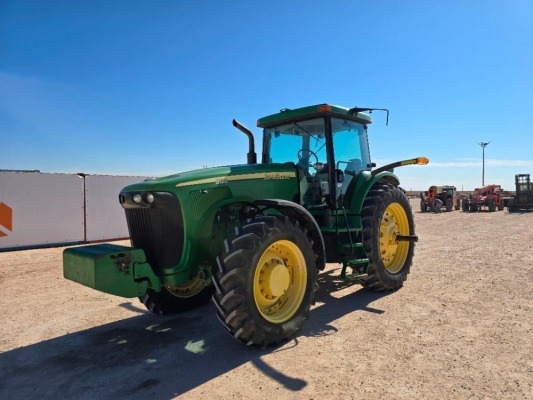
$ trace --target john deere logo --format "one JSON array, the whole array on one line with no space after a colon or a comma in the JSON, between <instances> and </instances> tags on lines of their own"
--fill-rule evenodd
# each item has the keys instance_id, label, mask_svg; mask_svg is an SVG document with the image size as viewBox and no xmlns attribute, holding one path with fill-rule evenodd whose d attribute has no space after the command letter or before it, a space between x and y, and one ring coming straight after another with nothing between
<instances>
[{"instance_id":1,"label":"john deere logo","mask_svg":"<svg viewBox=\"0 0 533 400\"><path fill-rule=\"evenodd\" d=\"M7 236L6 230L10 232L12 231L12 209L4 203L0 202L0 237Z\"/></svg>"}]
</instances>

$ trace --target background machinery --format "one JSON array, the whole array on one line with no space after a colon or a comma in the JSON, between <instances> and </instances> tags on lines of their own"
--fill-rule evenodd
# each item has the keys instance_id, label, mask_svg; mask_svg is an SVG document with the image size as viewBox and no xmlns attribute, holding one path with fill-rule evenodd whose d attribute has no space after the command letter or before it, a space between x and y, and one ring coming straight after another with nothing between
<instances>
[{"instance_id":1,"label":"background machinery","mask_svg":"<svg viewBox=\"0 0 533 400\"><path fill-rule=\"evenodd\" d=\"M515 193L514 197L510 198L507 203L509 213L522 210L529 210L533 209L533 185L530 179L530 174L516 174L515 177Z\"/></svg>"},{"instance_id":2,"label":"background machinery","mask_svg":"<svg viewBox=\"0 0 533 400\"><path fill-rule=\"evenodd\" d=\"M396 162L376 169L370 158L367 130L370 123L369 108L346 108L324 104L290 110L286 109L258 120L257 125L263 129L263 146L258 164L252 132L234 120L233 125L249 137L248 163L185 172L128 186L118 196L126 215L132 247L102 244L69 248L64 251L63 264L65 278L107 293L125 297L138 297L152 313L165 314L189 310L213 300L220 320L228 332L238 340L249 345L267 346L292 337L298 333L314 301L318 273L329 262L342 263L340 278L358 283L373 291L393 290L402 286L409 272L417 239L411 208L392 169L403 165L426 164L429 159L422 157Z\"/></svg>"},{"instance_id":3,"label":"background machinery","mask_svg":"<svg viewBox=\"0 0 533 400\"><path fill-rule=\"evenodd\" d=\"M462 200L462 211L478 211L486 208L490 213L497 210L503 210L504 206L504 198L502 189L500 185L492 184L480 188L476 188L472 194L469 197Z\"/></svg>"},{"instance_id":4,"label":"background machinery","mask_svg":"<svg viewBox=\"0 0 533 400\"><path fill-rule=\"evenodd\" d=\"M438 213L440 212L444 206L445 211L452 211L454 207L457 211L460 208L459 201L456 196L456 186L444 185L446 186L430 186L428 190L423 193L420 193L420 208L421 212L432 211Z\"/></svg>"}]
</instances>

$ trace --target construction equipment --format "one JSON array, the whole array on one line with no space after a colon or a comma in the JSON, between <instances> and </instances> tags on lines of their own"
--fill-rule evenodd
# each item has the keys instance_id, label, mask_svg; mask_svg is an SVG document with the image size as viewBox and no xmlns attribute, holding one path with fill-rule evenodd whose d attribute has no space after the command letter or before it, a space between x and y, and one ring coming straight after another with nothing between
<instances>
[{"instance_id":1,"label":"construction equipment","mask_svg":"<svg viewBox=\"0 0 533 400\"><path fill-rule=\"evenodd\" d=\"M467 198L463 199L461 207L463 211L478 211L486 209L490 212L493 212L497 210L503 210L504 206L504 200L501 185L492 184L480 188L476 188L472 194Z\"/></svg>"},{"instance_id":2,"label":"construction equipment","mask_svg":"<svg viewBox=\"0 0 533 400\"><path fill-rule=\"evenodd\" d=\"M64 251L64 277L101 291L124 297L138 297L151 312L165 314L189 310L213 300L220 320L230 334L245 344L267 346L292 337L298 332L314 301L318 273L329 262L342 264L340 278L357 283L370 290L393 290L402 286L411 268L416 237L412 211L393 168L406 165L427 164L429 160L423 156L378 167L371 162L367 134L372 108L346 108L323 104L291 110L286 109L258 120L257 126L263 129L261 163L257 163L253 133L235 120L233 125L249 137L248 164L195 170L127 186L118 195L125 212L133 247L101 244L71 248Z\"/></svg>"},{"instance_id":3,"label":"construction equipment","mask_svg":"<svg viewBox=\"0 0 533 400\"><path fill-rule=\"evenodd\" d=\"M420 193L420 208L421 212L432 211L436 213L440 213L443 207L448 212L453 210L454 207L457 211L460 207L459 200L456 196L456 186L444 185L446 186L430 186L428 190L423 193Z\"/></svg>"},{"instance_id":4,"label":"construction equipment","mask_svg":"<svg viewBox=\"0 0 533 400\"><path fill-rule=\"evenodd\" d=\"M508 199L508 204L507 204L509 212L514 212L522 210L528 210L533 209L533 185L530 179L530 174L516 174L515 177L515 194L512 198Z\"/></svg>"}]
</instances>

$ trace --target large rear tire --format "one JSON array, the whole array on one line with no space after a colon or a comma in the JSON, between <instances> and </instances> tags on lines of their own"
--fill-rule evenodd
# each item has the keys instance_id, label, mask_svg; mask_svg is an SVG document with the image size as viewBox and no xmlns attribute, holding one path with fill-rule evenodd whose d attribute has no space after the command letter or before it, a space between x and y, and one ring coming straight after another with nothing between
<instances>
[{"instance_id":1,"label":"large rear tire","mask_svg":"<svg viewBox=\"0 0 533 400\"><path fill-rule=\"evenodd\" d=\"M363 231L363 245L369 260L368 277L362 283L363 287L374 291L393 290L401 287L409 274L413 256L415 243L406 241L396 241L396 235L414 235L414 224L412 211L407 198L397 187L389 185L375 185L369 192L364 202L362 211Z\"/></svg>"},{"instance_id":2,"label":"large rear tire","mask_svg":"<svg viewBox=\"0 0 533 400\"><path fill-rule=\"evenodd\" d=\"M212 285L205 287L200 278L196 278L187 284L179 287L162 287L160 292L150 289L142 296L138 298L150 312L160 315L166 315L184 312L206 305L210 302L214 289Z\"/></svg>"},{"instance_id":3,"label":"large rear tire","mask_svg":"<svg viewBox=\"0 0 533 400\"><path fill-rule=\"evenodd\" d=\"M276 344L297 334L308 315L317 287L317 255L313 249L313 243L307 232L296 220L281 216L268 216L257 218L242 228L235 239L225 242L226 252L217 258L218 268L214 277L216 291L212 298L218 309L218 317L230 334L238 340L249 345L267 346Z\"/></svg>"}]
</instances>

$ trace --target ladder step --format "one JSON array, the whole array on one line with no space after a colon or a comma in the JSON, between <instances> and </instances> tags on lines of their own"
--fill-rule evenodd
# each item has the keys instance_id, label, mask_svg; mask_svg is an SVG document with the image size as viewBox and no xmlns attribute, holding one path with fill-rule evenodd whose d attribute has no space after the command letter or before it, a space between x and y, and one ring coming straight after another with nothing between
<instances>
[{"instance_id":1,"label":"ladder step","mask_svg":"<svg viewBox=\"0 0 533 400\"><path fill-rule=\"evenodd\" d=\"M350 267L352 266L361 265L368 263L370 261L366 258L362 259L354 259L348 260L346 261L346 265Z\"/></svg>"},{"instance_id":2,"label":"ladder step","mask_svg":"<svg viewBox=\"0 0 533 400\"><path fill-rule=\"evenodd\" d=\"M342 275L341 273L341 278L346 280L349 281L355 281L360 282L365 280L365 278L368 278L368 274L362 274L364 273L359 274L356 273L352 274L346 274Z\"/></svg>"},{"instance_id":3,"label":"ladder step","mask_svg":"<svg viewBox=\"0 0 533 400\"><path fill-rule=\"evenodd\" d=\"M341 245L342 252L343 252L345 256L354 256L355 254L354 250L363 248L363 244L361 243L355 243L349 244L351 243L346 243Z\"/></svg>"},{"instance_id":4,"label":"ladder step","mask_svg":"<svg viewBox=\"0 0 533 400\"><path fill-rule=\"evenodd\" d=\"M347 274L342 277L343 279L352 281L359 281L363 280L368 277L368 274L364 273L360 273L362 274Z\"/></svg>"},{"instance_id":5,"label":"ladder step","mask_svg":"<svg viewBox=\"0 0 533 400\"><path fill-rule=\"evenodd\" d=\"M367 259L352 259L354 260L349 260L343 263L343 266L340 275L342 279L355 280L367 277L366 268L362 267L363 268L357 268L357 265L365 265L370 261ZM350 275L346 272L349 267L353 271Z\"/></svg>"},{"instance_id":6,"label":"ladder step","mask_svg":"<svg viewBox=\"0 0 533 400\"><path fill-rule=\"evenodd\" d=\"M339 228L336 230L340 233L356 233L361 232L361 229L351 228Z\"/></svg>"},{"instance_id":7,"label":"ladder step","mask_svg":"<svg viewBox=\"0 0 533 400\"><path fill-rule=\"evenodd\" d=\"M346 243L341 246L346 249L358 248L362 248L363 246L363 244L361 243L355 243L349 244L351 243Z\"/></svg>"}]
</instances>

